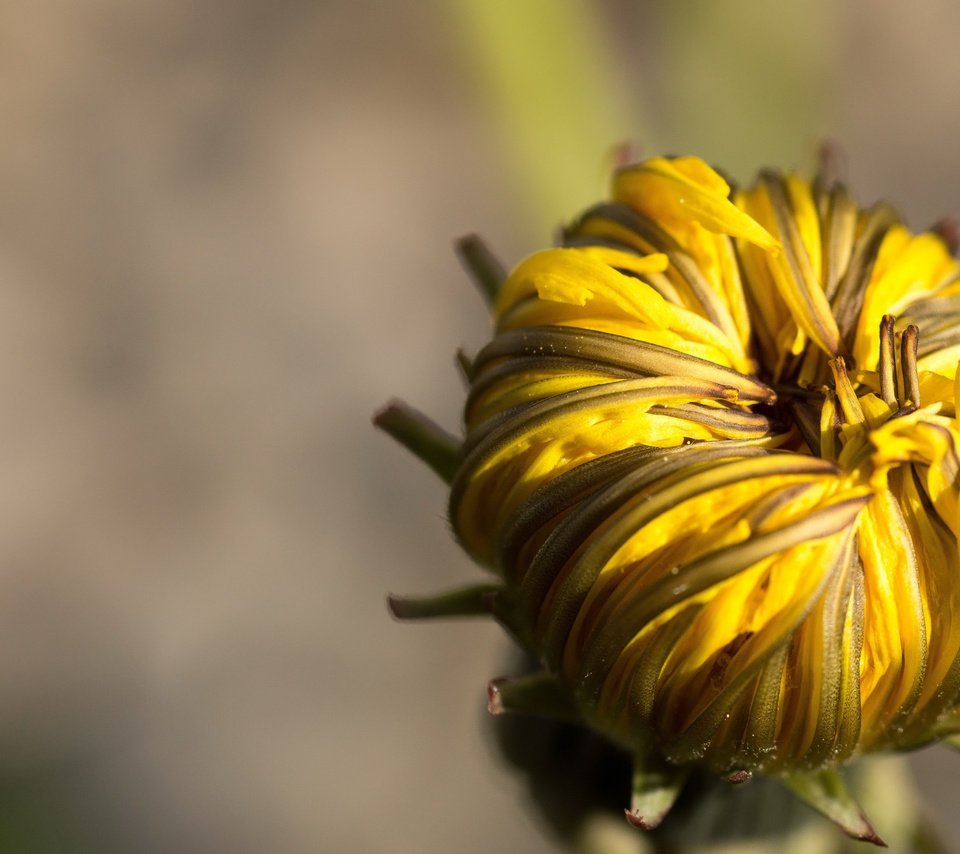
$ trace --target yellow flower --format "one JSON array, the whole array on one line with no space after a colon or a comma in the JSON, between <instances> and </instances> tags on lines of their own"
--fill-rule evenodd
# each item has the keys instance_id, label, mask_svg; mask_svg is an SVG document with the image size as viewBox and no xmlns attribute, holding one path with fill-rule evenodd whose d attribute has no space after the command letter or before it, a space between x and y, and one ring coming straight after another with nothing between
<instances>
[{"instance_id":1,"label":"yellow flower","mask_svg":"<svg viewBox=\"0 0 960 854\"><path fill-rule=\"evenodd\" d=\"M429 602L394 601L401 617L490 609L544 665L544 676L493 686L492 706L569 714L610 737L637 757L632 821L653 827L666 812L689 766L706 766L719 775L774 774L857 837L878 840L832 770L862 752L912 748L960 731L959 428L955 411L960 353L960 268L939 235L910 233L887 206L860 210L840 184L764 171L750 189L733 191L705 162L689 157L650 160L614 175L611 201L586 211L564 234L563 245L525 259L493 292L496 334L473 360L461 360L470 383L460 447L402 409L382 413L380 424L413 447L429 445L451 483L450 521L464 549L496 575L497 582ZM482 244L470 241L463 250L487 282L500 278Z\"/></svg>"}]
</instances>

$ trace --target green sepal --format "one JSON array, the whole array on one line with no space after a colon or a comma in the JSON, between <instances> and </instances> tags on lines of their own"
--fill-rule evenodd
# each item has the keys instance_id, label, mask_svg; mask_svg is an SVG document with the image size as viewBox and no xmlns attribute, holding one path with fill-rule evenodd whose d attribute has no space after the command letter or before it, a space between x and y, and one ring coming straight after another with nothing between
<instances>
[{"instance_id":1,"label":"green sepal","mask_svg":"<svg viewBox=\"0 0 960 854\"><path fill-rule=\"evenodd\" d=\"M455 242L456 252L461 262L489 304L493 305L507 276L506 270L482 238L473 234L461 238Z\"/></svg>"},{"instance_id":2,"label":"green sepal","mask_svg":"<svg viewBox=\"0 0 960 854\"><path fill-rule=\"evenodd\" d=\"M530 627L524 624L518 613L515 592L506 587L498 586L485 595L484 600L489 613L514 640L518 645L522 649L532 657L536 659L536 643Z\"/></svg>"},{"instance_id":3,"label":"green sepal","mask_svg":"<svg viewBox=\"0 0 960 854\"><path fill-rule=\"evenodd\" d=\"M482 584L462 588L427 597L403 597L392 595L388 596L388 607L392 615L400 620L411 620L491 615L491 598L501 589L498 585Z\"/></svg>"},{"instance_id":4,"label":"green sepal","mask_svg":"<svg viewBox=\"0 0 960 854\"><path fill-rule=\"evenodd\" d=\"M861 807L849 792L843 778L837 770L829 770L784 776L781 781L805 803L832 821L849 836L855 839L870 842L881 847L887 847L868 820Z\"/></svg>"},{"instance_id":5,"label":"green sepal","mask_svg":"<svg viewBox=\"0 0 960 854\"><path fill-rule=\"evenodd\" d=\"M488 711L494 715L513 713L536 716L565 721L576 722L581 721L581 716L574 704L569 692L554 675L544 672L515 679L498 678L490 681L487 686L488 700Z\"/></svg>"},{"instance_id":6,"label":"green sepal","mask_svg":"<svg viewBox=\"0 0 960 854\"><path fill-rule=\"evenodd\" d=\"M476 373L474 365L474 360L461 348L456 351L454 360L461 378L468 387L474 380Z\"/></svg>"},{"instance_id":7,"label":"green sepal","mask_svg":"<svg viewBox=\"0 0 960 854\"><path fill-rule=\"evenodd\" d=\"M451 482L458 466L461 443L458 438L444 430L423 414L401 401L393 401L376 414L373 420L374 425L387 433L429 466L447 483Z\"/></svg>"},{"instance_id":8,"label":"green sepal","mask_svg":"<svg viewBox=\"0 0 960 854\"><path fill-rule=\"evenodd\" d=\"M628 822L635 827L646 830L658 827L675 802L690 773L688 767L670 765L655 755L639 754L634 757L631 806L624 811Z\"/></svg>"},{"instance_id":9,"label":"green sepal","mask_svg":"<svg viewBox=\"0 0 960 854\"><path fill-rule=\"evenodd\" d=\"M954 734L952 735L944 736L942 739L942 743L955 750L960 751L960 734Z\"/></svg>"}]
</instances>

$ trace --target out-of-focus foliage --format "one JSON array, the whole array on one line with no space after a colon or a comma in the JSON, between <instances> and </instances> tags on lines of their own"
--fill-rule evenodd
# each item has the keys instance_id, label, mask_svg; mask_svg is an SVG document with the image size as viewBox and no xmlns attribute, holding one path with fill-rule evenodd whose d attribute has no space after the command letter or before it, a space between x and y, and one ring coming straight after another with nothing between
<instances>
[{"instance_id":1,"label":"out-of-focus foliage","mask_svg":"<svg viewBox=\"0 0 960 854\"><path fill-rule=\"evenodd\" d=\"M743 0L721 3L699 0L660 4L595 2L583 0L454 0L463 60L483 97L516 187L518 227L538 239L557 225L557 219L601 197L617 143L632 143L647 151L693 151L711 161L723 163L735 177L748 176L758 161L790 165L808 163L825 125L826 96L836 68L836 7L823 0L814 0L800 9ZM624 69L623 56L634 57L643 55ZM659 36L641 40L651 30Z\"/></svg>"}]
</instances>

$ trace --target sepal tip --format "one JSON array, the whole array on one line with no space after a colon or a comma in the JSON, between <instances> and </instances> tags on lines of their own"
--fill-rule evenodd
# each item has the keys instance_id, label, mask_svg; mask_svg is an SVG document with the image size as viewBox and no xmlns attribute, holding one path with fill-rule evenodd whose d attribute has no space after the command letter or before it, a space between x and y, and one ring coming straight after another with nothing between
<instances>
[{"instance_id":1,"label":"sepal tip","mask_svg":"<svg viewBox=\"0 0 960 854\"><path fill-rule=\"evenodd\" d=\"M844 833L855 839L871 843L879 847L888 847L885 841L879 836L859 804L849 792L841 775L835 769L803 774L795 774L783 778L784 784L809 806L835 823Z\"/></svg>"},{"instance_id":2,"label":"sepal tip","mask_svg":"<svg viewBox=\"0 0 960 854\"><path fill-rule=\"evenodd\" d=\"M651 830L659 826L674 804L689 775L689 769L668 764L655 755L642 754L635 756L633 773L631 807L625 811L626 819L632 826L645 830Z\"/></svg>"},{"instance_id":3,"label":"sepal tip","mask_svg":"<svg viewBox=\"0 0 960 854\"><path fill-rule=\"evenodd\" d=\"M475 234L470 234L458 239L455 244L456 252L461 262L489 304L494 304L507 275L505 268L482 238Z\"/></svg>"},{"instance_id":4,"label":"sepal tip","mask_svg":"<svg viewBox=\"0 0 960 854\"><path fill-rule=\"evenodd\" d=\"M387 597L388 610L393 617L401 621L455 617L482 616L490 616L491 606L500 588L496 585L482 584L465 587L427 597L408 597L391 594Z\"/></svg>"},{"instance_id":5,"label":"sepal tip","mask_svg":"<svg viewBox=\"0 0 960 854\"><path fill-rule=\"evenodd\" d=\"M488 712L493 715L512 713L531 715L566 721L578 721L580 716L571 699L570 695L555 676L544 672L515 679L510 679L501 677L490 680L487 685Z\"/></svg>"},{"instance_id":6,"label":"sepal tip","mask_svg":"<svg viewBox=\"0 0 960 854\"><path fill-rule=\"evenodd\" d=\"M452 481L458 465L461 443L459 439L442 428L422 413L402 401L396 400L389 403L375 414L372 420L374 425L388 434L424 462L448 484Z\"/></svg>"}]
</instances>

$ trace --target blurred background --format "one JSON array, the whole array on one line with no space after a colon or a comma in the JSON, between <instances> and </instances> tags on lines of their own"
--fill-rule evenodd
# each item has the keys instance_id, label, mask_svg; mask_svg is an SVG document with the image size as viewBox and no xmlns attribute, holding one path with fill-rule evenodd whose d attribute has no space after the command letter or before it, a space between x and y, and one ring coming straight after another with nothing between
<instances>
[{"instance_id":1,"label":"blurred background","mask_svg":"<svg viewBox=\"0 0 960 854\"><path fill-rule=\"evenodd\" d=\"M960 113L953 99L960 74L960 4L944 0L909 6L890 0L797 3L611 0L422 0L162 0L0 0L0 725L0 852L551 852L557 847L523 805L526 791L495 759L483 717L485 681L505 669L508 644L496 627L482 623L398 625L385 612L386 592L423 593L478 577L447 535L443 485L368 423L373 410L398 395L455 429L462 395L451 354L483 344L486 312L450 252L453 238L478 230L509 264L547 243L560 223L603 194L614 144L630 140L646 153L697 153L744 181L761 165L808 168L824 136L843 146L849 180L862 203L889 197L918 229L960 209ZM938 748L918 755L920 782L960 852L960 825L952 804L960 760Z\"/></svg>"}]
</instances>

